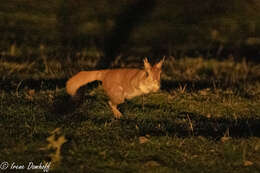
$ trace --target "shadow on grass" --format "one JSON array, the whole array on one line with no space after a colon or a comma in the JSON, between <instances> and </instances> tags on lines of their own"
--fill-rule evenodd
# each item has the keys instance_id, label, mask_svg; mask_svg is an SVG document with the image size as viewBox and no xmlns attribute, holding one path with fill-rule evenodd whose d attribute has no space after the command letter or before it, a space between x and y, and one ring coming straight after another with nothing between
<instances>
[{"instance_id":1,"label":"shadow on grass","mask_svg":"<svg viewBox=\"0 0 260 173\"><path fill-rule=\"evenodd\" d=\"M61 95L56 95L54 99L53 104L48 107L50 113L51 113L47 118L54 120L64 119L73 118L74 113L78 107L79 108L86 100L90 99L93 100L95 99L95 96L86 95L88 89L97 87L99 84L99 82L94 82L90 84L82 87L78 90L76 95L72 97L66 93L62 93Z\"/></svg>"},{"instance_id":2,"label":"shadow on grass","mask_svg":"<svg viewBox=\"0 0 260 173\"><path fill-rule=\"evenodd\" d=\"M196 115L193 113L186 112L182 112L175 115L169 116L165 119L153 120L144 120L137 122L141 135L149 134L157 136L158 135L166 135L182 137L195 136L202 136L208 138L217 140L224 136L229 137L239 138L246 137L260 137L260 119L241 119L233 120L235 119L217 118L208 118L204 116L200 115Z\"/></svg>"},{"instance_id":3,"label":"shadow on grass","mask_svg":"<svg viewBox=\"0 0 260 173\"><path fill-rule=\"evenodd\" d=\"M58 87L59 88L65 88L66 83L68 79L68 78L47 79L33 79L31 78L25 79L11 78L13 79L7 78L3 79L0 79L0 86L1 90L6 91L6 92L18 89L21 90L25 88L32 89L37 90L35 91L44 90L54 90ZM92 88L97 87L100 82L96 81L91 83L90 83L85 87L81 87L84 88Z\"/></svg>"},{"instance_id":4,"label":"shadow on grass","mask_svg":"<svg viewBox=\"0 0 260 173\"><path fill-rule=\"evenodd\" d=\"M189 92L193 92L198 91L204 89L210 88L215 89L215 88L225 90L229 88L233 88L231 89L241 96L249 99L254 97L253 95L248 92L248 88L246 88L248 84L252 85L257 81L259 81L259 79L252 79L252 81L236 81L236 82L217 80L197 80L193 81L189 80L178 81L174 80L162 80L161 83L161 90L166 90L164 91L170 92L179 88L185 86L185 91Z\"/></svg>"},{"instance_id":5,"label":"shadow on grass","mask_svg":"<svg viewBox=\"0 0 260 173\"><path fill-rule=\"evenodd\" d=\"M230 87L240 89L242 85L249 81L240 81L234 82L232 83L231 81L213 80L185 80L181 81L171 80L162 80L161 83L161 88L162 90L171 91L175 89L178 89L181 85L182 87L186 86L186 90L190 92L208 88L216 88L225 89ZM250 81L252 82L254 82L255 81Z\"/></svg>"},{"instance_id":6,"label":"shadow on grass","mask_svg":"<svg viewBox=\"0 0 260 173\"><path fill-rule=\"evenodd\" d=\"M18 89L22 89L26 88L31 89L35 89L36 91L41 90L52 90L56 89L56 87L60 88L64 88L66 83L67 79L63 78L59 79L34 79L30 78L26 79L11 78L7 78L3 79L0 79L0 86L1 90L6 91L6 92Z\"/></svg>"},{"instance_id":7,"label":"shadow on grass","mask_svg":"<svg viewBox=\"0 0 260 173\"><path fill-rule=\"evenodd\" d=\"M260 119L248 118L237 119L217 118L208 118L204 116L188 112L173 112L168 115L163 116L147 117L127 116L123 116L120 120L115 120L111 112L111 117L101 117L94 115L90 115L86 112L82 113L77 112L72 113L80 104L74 106L72 111L72 109L68 112L59 112L59 118L58 122L66 126L67 123L73 121L73 123L80 123L84 121L91 121L96 125L101 127L107 123L111 123L112 126L115 126L124 133L121 133L127 136L144 136L148 134L152 136L176 136L186 138L184 137L197 136L202 136L206 138L214 140L219 140L222 136L237 138L260 137Z\"/></svg>"},{"instance_id":8,"label":"shadow on grass","mask_svg":"<svg viewBox=\"0 0 260 173\"><path fill-rule=\"evenodd\" d=\"M186 81L167 80L162 80L161 83L161 89L164 90L168 91L168 92L176 89L180 87L181 86L186 86L187 89L198 90L202 89L209 88L213 87L213 83L210 81L201 81L203 80L195 81L190 81L184 80Z\"/></svg>"}]
</instances>

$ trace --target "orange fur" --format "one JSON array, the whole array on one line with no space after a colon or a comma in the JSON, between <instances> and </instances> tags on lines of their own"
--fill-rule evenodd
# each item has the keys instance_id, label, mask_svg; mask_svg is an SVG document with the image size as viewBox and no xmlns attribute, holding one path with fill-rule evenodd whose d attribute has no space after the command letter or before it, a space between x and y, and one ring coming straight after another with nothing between
<instances>
[{"instance_id":1,"label":"orange fur","mask_svg":"<svg viewBox=\"0 0 260 173\"><path fill-rule=\"evenodd\" d=\"M126 99L130 99L136 96L149 93L158 91L160 87L160 77L162 65L164 61L164 58L158 63L153 66L151 66L146 57L144 60L144 69L114 69L91 71L82 71L77 74L68 80L66 86L67 93L72 96L74 96L79 88L86 84L96 80L102 81L102 85L106 93L110 99L109 104L112 110L115 117L120 119L121 114L117 108L117 105L123 103Z\"/></svg>"}]
</instances>

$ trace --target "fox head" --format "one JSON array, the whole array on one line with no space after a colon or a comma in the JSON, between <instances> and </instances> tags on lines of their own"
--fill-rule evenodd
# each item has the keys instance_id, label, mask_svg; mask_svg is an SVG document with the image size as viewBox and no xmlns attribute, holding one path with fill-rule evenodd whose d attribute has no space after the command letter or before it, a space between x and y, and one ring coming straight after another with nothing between
<instances>
[{"instance_id":1,"label":"fox head","mask_svg":"<svg viewBox=\"0 0 260 173\"><path fill-rule=\"evenodd\" d=\"M160 77L162 69L162 67L165 57L163 57L163 59L159 62L153 66L148 62L147 58L146 58L143 60L144 64L144 76L143 81L140 88L142 89L144 93L155 92L159 90L160 88Z\"/></svg>"}]
</instances>

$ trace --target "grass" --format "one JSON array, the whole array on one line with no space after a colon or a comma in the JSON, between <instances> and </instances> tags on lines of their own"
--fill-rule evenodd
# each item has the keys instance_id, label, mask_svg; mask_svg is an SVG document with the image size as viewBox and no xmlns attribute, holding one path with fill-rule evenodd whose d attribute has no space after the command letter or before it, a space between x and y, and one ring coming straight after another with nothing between
<instances>
[{"instance_id":1,"label":"grass","mask_svg":"<svg viewBox=\"0 0 260 173\"><path fill-rule=\"evenodd\" d=\"M66 68L67 64L48 60L46 65L38 62L18 62L3 60L0 65L2 77L0 83L0 134L2 138L0 142L0 164L5 161L27 166L32 160L35 164L51 162L51 172L66 172L72 170L76 172L192 172L259 172L260 168L260 74L260 65L245 61L237 62L231 59L221 61L198 58L186 58L178 60L169 58L165 64L162 76L162 88L161 92L134 98L119 106L124 115L121 120L114 120L112 113L107 103L108 99L99 83L93 83L83 89L82 104L72 104L64 88L66 79L80 69L92 68L82 59L72 68ZM60 148L60 153L56 151Z\"/></svg>"}]
</instances>

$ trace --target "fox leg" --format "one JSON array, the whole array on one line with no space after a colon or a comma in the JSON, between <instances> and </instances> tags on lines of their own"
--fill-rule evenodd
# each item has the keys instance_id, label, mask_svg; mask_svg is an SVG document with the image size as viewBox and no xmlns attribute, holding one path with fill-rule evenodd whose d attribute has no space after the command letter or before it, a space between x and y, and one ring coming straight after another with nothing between
<instances>
[{"instance_id":1,"label":"fox leg","mask_svg":"<svg viewBox=\"0 0 260 173\"><path fill-rule=\"evenodd\" d=\"M122 116L121 112L117 109L117 105L114 104L110 101L108 102L111 108L116 119L118 119Z\"/></svg>"},{"instance_id":2,"label":"fox leg","mask_svg":"<svg viewBox=\"0 0 260 173\"><path fill-rule=\"evenodd\" d=\"M121 117L122 115L118 109L117 110L117 105L123 103L125 99L124 97L124 93L123 88L119 85L115 85L117 86L110 87L108 88L104 87L105 90L110 99L110 101L108 102L112 110L114 115L117 119Z\"/></svg>"}]
</instances>

